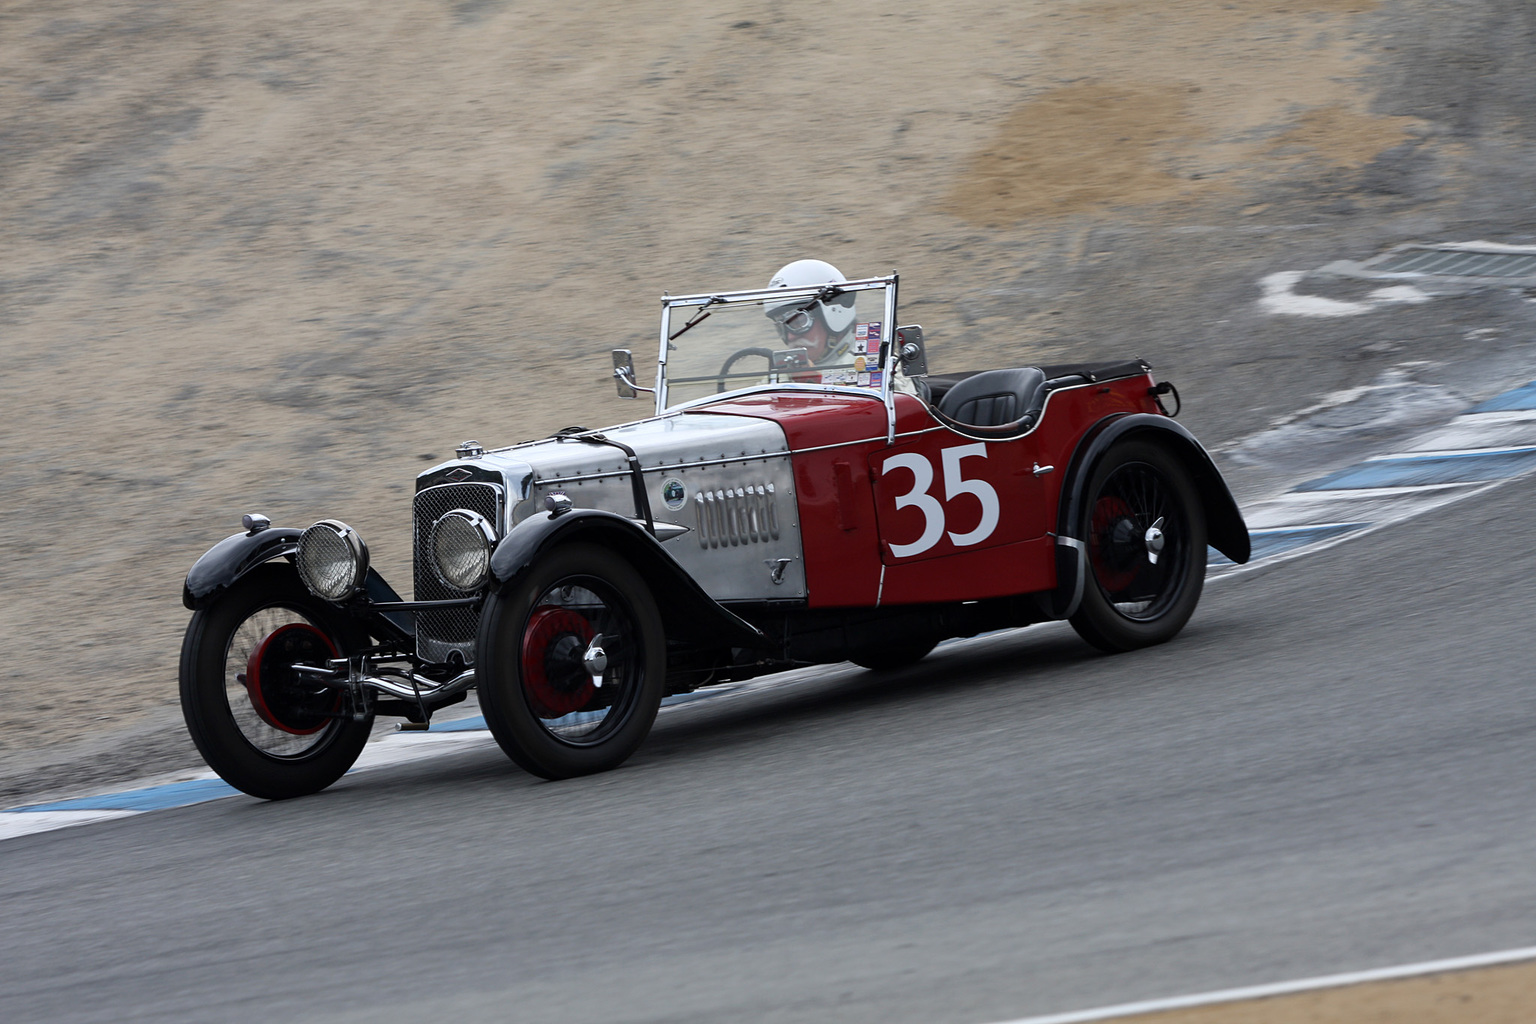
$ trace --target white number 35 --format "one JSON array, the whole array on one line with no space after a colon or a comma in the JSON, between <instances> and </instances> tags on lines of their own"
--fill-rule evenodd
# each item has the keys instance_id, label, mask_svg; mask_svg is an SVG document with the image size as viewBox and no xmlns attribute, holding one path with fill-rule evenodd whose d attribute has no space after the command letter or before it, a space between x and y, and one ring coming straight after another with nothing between
<instances>
[{"instance_id":1,"label":"white number 35","mask_svg":"<svg viewBox=\"0 0 1536 1024\"><path fill-rule=\"evenodd\" d=\"M911 451L887 458L880 469L882 477L894 469L908 469L915 475L912 489L895 500L897 511L914 505L924 514L924 530L915 542L904 544L890 543L891 554L898 558L920 554L934 547L945 534L945 510L941 502L928 492L934 477L933 467L927 456ZM960 461L968 457L987 458L986 444L974 443L940 450L946 502L962 494L972 494L981 504L981 522L973 529L964 533L948 532L949 539L957 548L981 543L995 531L1000 517L1000 502L995 489L984 480L964 480Z\"/></svg>"}]
</instances>

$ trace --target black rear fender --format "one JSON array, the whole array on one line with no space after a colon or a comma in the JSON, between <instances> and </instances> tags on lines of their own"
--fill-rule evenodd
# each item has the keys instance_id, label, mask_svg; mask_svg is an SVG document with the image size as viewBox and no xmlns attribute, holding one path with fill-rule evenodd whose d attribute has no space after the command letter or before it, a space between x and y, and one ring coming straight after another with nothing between
<instances>
[{"instance_id":1,"label":"black rear fender","mask_svg":"<svg viewBox=\"0 0 1536 1024\"><path fill-rule=\"evenodd\" d=\"M1237 564L1247 563L1251 553L1248 529L1230 489L1208 453L1189 431L1171 418L1150 413L1138 413L1103 419L1086 433L1074 453L1064 480L1058 519L1058 535L1077 539L1087 484L1096 463L1114 444L1132 436L1157 443L1180 460L1189 472L1203 503L1210 545Z\"/></svg>"},{"instance_id":2,"label":"black rear fender","mask_svg":"<svg viewBox=\"0 0 1536 1024\"><path fill-rule=\"evenodd\" d=\"M1080 535L1088 483L1098 462L1113 445L1130 437L1152 441L1180 460L1189 473L1202 502L1210 545L1236 564L1245 564L1251 556L1250 536L1245 521L1225 481L1207 451L1187 429L1168 417L1145 412L1105 418L1088 430L1077 446L1064 477L1057 522L1057 552L1058 586L1053 612L1063 618L1072 614L1081 595L1086 565L1084 539Z\"/></svg>"},{"instance_id":3,"label":"black rear fender","mask_svg":"<svg viewBox=\"0 0 1536 1024\"><path fill-rule=\"evenodd\" d=\"M577 542L601 545L626 559L644 577L658 605L668 637L724 647L764 648L768 643L762 632L713 600L644 527L615 513L590 509L576 509L556 514L540 513L523 520L500 541L491 558L492 591L505 594L547 552L561 544Z\"/></svg>"}]
</instances>

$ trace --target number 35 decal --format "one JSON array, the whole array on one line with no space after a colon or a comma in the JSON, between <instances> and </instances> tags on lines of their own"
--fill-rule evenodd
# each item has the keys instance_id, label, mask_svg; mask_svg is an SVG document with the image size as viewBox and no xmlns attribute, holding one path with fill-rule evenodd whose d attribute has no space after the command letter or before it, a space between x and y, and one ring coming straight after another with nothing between
<instances>
[{"instance_id":1,"label":"number 35 decal","mask_svg":"<svg viewBox=\"0 0 1536 1024\"><path fill-rule=\"evenodd\" d=\"M886 458L881 468L882 477L895 469L906 469L914 473L913 489L895 499L896 510L914 506L922 512L925 520L923 532L916 541L906 544L889 543L891 555L898 558L920 554L936 546L945 534L945 506L929 492L934 479L934 468L928 457L913 451ZM996 491L989 483L977 479L967 480L963 478L962 460L971 457L988 458L984 442L941 449L940 454L946 502L964 494L973 495L981 504L981 520L975 528L964 533L948 532L949 539L957 547L970 546L986 540L996 529L1000 516L1000 502Z\"/></svg>"}]
</instances>

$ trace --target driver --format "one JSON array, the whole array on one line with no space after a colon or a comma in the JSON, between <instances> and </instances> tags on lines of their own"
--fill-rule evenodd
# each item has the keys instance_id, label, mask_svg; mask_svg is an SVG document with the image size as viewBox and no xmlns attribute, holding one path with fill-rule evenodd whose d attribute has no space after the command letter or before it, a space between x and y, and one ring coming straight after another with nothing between
<instances>
[{"instance_id":1,"label":"driver","mask_svg":"<svg viewBox=\"0 0 1536 1024\"><path fill-rule=\"evenodd\" d=\"M849 335L855 324L855 294L847 293L806 307L804 300L795 300L776 305L765 301L765 314L775 323L781 339L787 346L804 348L812 364L831 364L850 352ZM835 266L821 260L803 259L786 264L772 277L767 288L792 288L843 282L848 280Z\"/></svg>"},{"instance_id":2,"label":"driver","mask_svg":"<svg viewBox=\"0 0 1536 1024\"><path fill-rule=\"evenodd\" d=\"M841 362L853 365L851 336L856 322L855 293L846 293L824 301L818 299L808 306L803 298L776 304L770 300L764 302L765 315L775 323L781 339L786 346L804 348L811 364L824 366ZM817 259L802 259L790 263L778 270L769 281L767 288L793 288L845 282L847 278L832 264ZM895 390L915 394L917 390L912 381L898 370L891 383ZM869 363L875 364L878 356L870 352Z\"/></svg>"}]
</instances>

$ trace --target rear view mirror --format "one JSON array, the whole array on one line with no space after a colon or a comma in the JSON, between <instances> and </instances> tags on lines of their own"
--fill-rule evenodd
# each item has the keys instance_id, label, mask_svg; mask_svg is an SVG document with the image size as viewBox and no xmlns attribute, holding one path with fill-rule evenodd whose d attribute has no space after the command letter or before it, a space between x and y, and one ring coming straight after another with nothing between
<instances>
[{"instance_id":1,"label":"rear view mirror","mask_svg":"<svg viewBox=\"0 0 1536 1024\"><path fill-rule=\"evenodd\" d=\"M905 375L909 377L925 376L928 372L924 344L924 332L920 325L899 326L896 331L897 351Z\"/></svg>"},{"instance_id":2,"label":"rear view mirror","mask_svg":"<svg viewBox=\"0 0 1536 1024\"><path fill-rule=\"evenodd\" d=\"M636 383L632 352L627 349L615 349L611 352L614 376L618 397L630 399L637 397L637 392L654 393L654 389L641 387Z\"/></svg>"}]
</instances>

